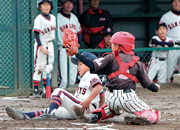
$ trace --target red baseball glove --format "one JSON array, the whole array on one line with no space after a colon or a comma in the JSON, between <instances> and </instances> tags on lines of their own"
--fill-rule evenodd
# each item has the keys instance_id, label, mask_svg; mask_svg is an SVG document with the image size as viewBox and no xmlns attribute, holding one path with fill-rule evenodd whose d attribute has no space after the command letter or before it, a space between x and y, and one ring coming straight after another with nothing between
<instances>
[{"instance_id":1,"label":"red baseball glove","mask_svg":"<svg viewBox=\"0 0 180 130\"><path fill-rule=\"evenodd\" d=\"M68 55L72 56L76 53L78 48L77 49L78 41L77 34L75 33L71 30L67 28L63 31L62 41L63 39L63 43L65 47L65 48L69 48L67 49L66 50Z\"/></svg>"}]
</instances>

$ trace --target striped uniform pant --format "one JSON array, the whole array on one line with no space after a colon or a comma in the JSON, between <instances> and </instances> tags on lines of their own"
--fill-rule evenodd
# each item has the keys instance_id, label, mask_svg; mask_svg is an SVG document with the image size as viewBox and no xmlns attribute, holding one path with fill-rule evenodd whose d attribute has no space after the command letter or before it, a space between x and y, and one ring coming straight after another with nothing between
<instances>
[{"instance_id":1,"label":"striped uniform pant","mask_svg":"<svg viewBox=\"0 0 180 130\"><path fill-rule=\"evenodd\" d=\"M76 97L67 91L63 89L59 88L57 88L53 91L52 96L53 99L53 96L58 96L60 98L60 102L59 106L60 106L56 111L55 109L55 114L58 118L63 119L75 119L77 118L72 108L75 104L76 105L80 107L82 107L82 105L80 105L80 104L82 100ZM95 109L92 104L90 104L89 109L85 110L85 113L88 114L92 111L96 110Z\"/></svg>"},{"instance_id":2,"label":"striped uniform pant","mask_svg":"<svg viewBox=\"0 0 180 130\"><path fill-rule=\"evenodd\" d=\"M110 109L114 110L116 113L117 114L121 114L123 110L129 113L131 113L138 112L143 110L152 109L149 106L140 99L138 97L135 93L135 91L131 89L131 92L125 93L124 94L124 90L113 90L113 93L107 90L105 93L106 102Z\"/></svg>"}]
</instances>

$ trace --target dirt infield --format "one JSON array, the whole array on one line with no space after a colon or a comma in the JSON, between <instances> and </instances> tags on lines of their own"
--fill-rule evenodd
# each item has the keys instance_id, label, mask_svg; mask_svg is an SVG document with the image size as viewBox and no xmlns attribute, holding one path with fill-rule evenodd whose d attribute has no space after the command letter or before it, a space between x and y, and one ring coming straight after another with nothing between
<instances>
[{"instance_id":1,"label":"dirt infield","mask_svg":"<svg viewBox=\"0 0 180 130\"><path fill-rule=\"evenodd\" d=\"M179 130L180 128L180 88L178 84L169 84L165 85L161 85L161 90L157 93L153 93L150 91L141 87L138 87L136 91L137 95L150 106L154 109L158 109L161 111L162 117L159 123L154 125L147 126L129 125L125 124L123 121L123 117L126 113L113 119L112 119L98 123L93 124L87 123L83 119L75 120L64 120L52 121L48 120L42 121L37 121L29 120L21 121L10 119L7 115L5 111L6 106L10 106L13 108L22 110L23 108L25 112L32 111L41 110L48 106L50 101L50 99L34 99L30 97L21 97L13 99L13 100L6 97L0 97L0 128L1 130L8 129L47 129L76 130L83 129L108 130L114 129L121 130L175 130Z\"/></svg>"}]
</instances>

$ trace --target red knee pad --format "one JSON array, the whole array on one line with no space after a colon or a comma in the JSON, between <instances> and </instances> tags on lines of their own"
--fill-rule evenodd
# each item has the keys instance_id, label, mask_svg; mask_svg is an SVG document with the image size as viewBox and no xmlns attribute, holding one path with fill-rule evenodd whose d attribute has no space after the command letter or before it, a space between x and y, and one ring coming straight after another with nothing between
<instances>
[{"instance_id":1,"label":"red knee pad","mask_svg":"<svg viewBox=\"0 0 180 130\"><path fill-rule=\"evenodd\" d=\"M95 114L99 112L100 114L101 112L102 116L97 122L97 123L101 121L102 120L113 117L115 116L115 112L108 107L107 108L107 104L105 104L96 110L91 112L91 113Z\"/></svg>"},{"instance_id":2,"label":"red knee pad","mask_svg":"<svg viewBox=\"0 0 180 130\"><path fill-rule=\"evenodd\" d=\"M148 119L151 121L151 124L157 123L159 121L161 117L161 115L160 111L156 111L149 109L151 110L143 110L139 112L134 112L135 115L147 118Z\"/></svg>"}]
</instances>

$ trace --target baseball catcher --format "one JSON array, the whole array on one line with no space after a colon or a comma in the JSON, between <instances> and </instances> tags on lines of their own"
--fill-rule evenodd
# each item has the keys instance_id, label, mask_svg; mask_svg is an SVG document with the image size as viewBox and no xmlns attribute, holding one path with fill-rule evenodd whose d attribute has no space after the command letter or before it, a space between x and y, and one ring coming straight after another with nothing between
<instances>
[{"instance_id":1,"label":"baseball catcher","mask_svg":"<svg viewBox=\"0 0 180 130\"><path fill-rule=\"evenodd\" d=\"M135 37L131 34L127 32L118 32L113 35L111 40L112 44L112 49L113 53L109 54L102 58L96 59L93 61L88 59L79 53L75 52L77 58L89 67L91 72L94 72L98 74L102 74L109 75L109 79L105 86L109 89L105 92L106 104L94 111L89 114L84 115L86 119L90 122L99 122L102 120L113 117L116 115L120 115L124 110L129 114L124 117L124 121L129 124L146 125L154 124L158 122L161 118L161 114L159 110L154 110L150 107L137 96L135 92L136 88L136 83L138 79L143 87L148 89L152 91L152 92L156 92L160 89L160 85L153 83L149 78L142 64L139 60L139 57L135 56L134 51L133 53L134 47ZM71 51L68 49L72 47L70 47L66 50ZM83 109L79 109L80 112Z\"/></svg>"}]
</instances>

